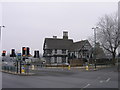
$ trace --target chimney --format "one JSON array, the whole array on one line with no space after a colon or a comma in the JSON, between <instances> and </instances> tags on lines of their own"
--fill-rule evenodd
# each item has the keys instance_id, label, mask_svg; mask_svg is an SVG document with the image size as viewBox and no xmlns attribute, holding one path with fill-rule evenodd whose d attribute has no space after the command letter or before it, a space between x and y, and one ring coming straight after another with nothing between
<instances>
[{"instance_id":1,"label":"chimney","mask_svg":"<svg viewBox=\"0 0 120 90\"><path fill-rule=\"evenodd\" d=\"M57 39L57 36L53 36L54 39Z\"/></svg>"},{"instance_id":2,"label":"chimney","mask_svg":"<svg viewBox=\"0 0 120 90\"><path fill-rule=\"evenodd\" d=\"M68 32L67 31L63 31L63 39L68 39Z\"/></svg>"}]
</instances>

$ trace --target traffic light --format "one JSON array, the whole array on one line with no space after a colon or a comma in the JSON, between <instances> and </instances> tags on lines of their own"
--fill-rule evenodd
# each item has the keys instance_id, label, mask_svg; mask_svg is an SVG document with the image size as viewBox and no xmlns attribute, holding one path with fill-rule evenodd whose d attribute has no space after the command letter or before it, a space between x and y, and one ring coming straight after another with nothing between
<instances>
[{"instance_id":1,"label":"traffic light","mask_svg":"<svg viewBox=\"0 0 120 90\"><path fill-rule=\"evenodd\" d=\"M3 49L2 56L6 56L6 51L4 50Z\"/></svg>"},{"instance_id":2,"label":"traffic light","mask_svg":"<svg viewBox=\"0 0 120 90\"><path fill-rule=\"evenodd\" d=\"M26 58L24 56L23 60L24 62Z\"/></svg>"},{"instance_id":3,"label":"traffic light","mask_svg":"<svg viewBox=\"0 0 120 90\"><path fill-rule=\"evenodd\" d=\"M11 53L10 57L16 57L15 50L16 49L11 49Z\"/></svg>"},{"instance_id":4,"label":"traffic light","mask_svg":"<svg viewBox=\"0 0 120 90\"><path fill-rule=\"evenodd\" d=\"M30 55L29 50L30 52L30 48L28 46L26 50L28 52L26 53L28 57Z\"/></svg>"},{"instance_id":5,"label":"traffic light","mask_svg":"<svg viewBox=\"0 0 120 90\"><path fill-rule=\"evenodd\" d=\"M22 56L31 56L30 53L30 48L28 47L22 47Z\"/></svg>"},{"instance_id":6,"label":"traffic light","mask_svg":"<svg viewBox=\"0 0 120 90\"><path fill-rule=\"evenodd\" d=\"M39 51L34 51L34 58L39 58L40 56L39 55Z\"/></svg>"},{"instance_id":7,"label":"traffic light","mask_svg":"<svg viewBox=\"0 0 120 90\"><path fill-rule=\"evenodd\" d=\"M34 58L36 58L36 51L34 51Z\"/></svg>"},{"instance_id":8,"label":"traffic light","mask_svg":"<svg viewBox=\"0 0 120 90\"><path fill-rule=\"evenodd\" d=\"M26 49L27 51L26 47L22 47L22 56L26 56Z\"/></svg>"},{"instance_id":9,"label":"traffic light","mask_svg":"<svg viewBox=\"0 0 120 90\"><path fill-rule=\"evenodd\" d=\"M39 51L35 51L37 52L37 58L41 57L39 55Z\"/></svg>"}]
</instances>

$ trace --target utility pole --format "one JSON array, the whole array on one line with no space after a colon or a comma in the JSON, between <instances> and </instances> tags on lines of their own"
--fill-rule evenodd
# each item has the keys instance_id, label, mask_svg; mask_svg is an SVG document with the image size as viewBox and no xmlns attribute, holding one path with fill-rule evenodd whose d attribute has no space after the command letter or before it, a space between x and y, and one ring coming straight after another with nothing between
<instances>
[{"instance_id":1,"label":"utility pole","mask_svg":"<svg viewBox=\"0 0 120 90\"><path fill-rule=\"evenodd\" d=\"M94 61L95 71L96 69L96 29L98 29L98 27L96 27L91 29L95 30L94 31Z\"/></svg>"}]
</instances>

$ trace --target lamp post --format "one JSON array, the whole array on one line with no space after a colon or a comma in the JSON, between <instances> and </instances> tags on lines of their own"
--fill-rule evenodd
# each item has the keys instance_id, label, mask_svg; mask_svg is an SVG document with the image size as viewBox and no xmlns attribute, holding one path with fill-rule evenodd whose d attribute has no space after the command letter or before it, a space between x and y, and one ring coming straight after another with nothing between
<instances>
[{"instance_id":1,"label":"lamp post","mask_svg":"<svg viewBox=\"0 0 120 90\"><path fill-rule=\"evenodd\" d=\"M1 31L2 29L1 28L4 28L6 26L0 26L0 39L1 42ZM0 45L0 50L2 47L1 48L2 44L0 44ZM3 60L4 57L5 56L1 57ZM2 64L1 62L0 64Z\"/></svg>"},{"instance_id":2,"label":"lamp post","mask_svg":"<svg viewBox=\"0 0 120 90\"><path fill-rule=\"evenodd\" d=\"M91 28L94 30L94 59L95 65L94 63L95 69L96 71L96 29L98 29L98 27L93 28L95 27Z\"/></svg>"},{"instance_id":3,"label":"lamp post","mask_svg":"<svg viewBox=\"0 0 120 90\"><path fill-rule=\"evenodd\" d=\"M1 39L1 28L5 28L5 26L0 26L0 41Z\"/></svg>"},{"instance_id":4,"label":"lamp post","mask_svg":"<svg viewBox=\"0 0 120 90\"><path fill-rule=\"evenodd\" d=\"M1 40L1 32L2 28L5 28L5 26L0 26L0 42ZM1 47L0 46L0 48L1 48Z\"/></svg>"}]
</instances>

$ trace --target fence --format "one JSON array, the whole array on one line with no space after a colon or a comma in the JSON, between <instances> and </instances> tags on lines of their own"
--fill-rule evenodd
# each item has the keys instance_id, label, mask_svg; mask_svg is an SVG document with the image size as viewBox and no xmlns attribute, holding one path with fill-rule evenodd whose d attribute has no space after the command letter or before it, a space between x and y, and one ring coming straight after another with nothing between
<instances>
[{"instance_id":1,"label":"fence","mask_svg":"<svg viewBox=\"0 0 120 90\"><path fill-rule=\"evenodd\" d=\"M5 65L3 66L2 67L2 71L15 73L30 73L30 66L26 65L27 66L22 65L20 70L20 65L19 67L15 66L11 66Z\"/></svg>"},{"instance_id":2,"label":"fence","mask_svg":"<svg viewBox=\"0 0 120 90\"><path fill-rule=\"evenodd\" d=\"M8 71L15 72L17 71L17 68L14 66L2 66L2 70L6 71L10 72Z\"/></svg>"}]
</instances>

